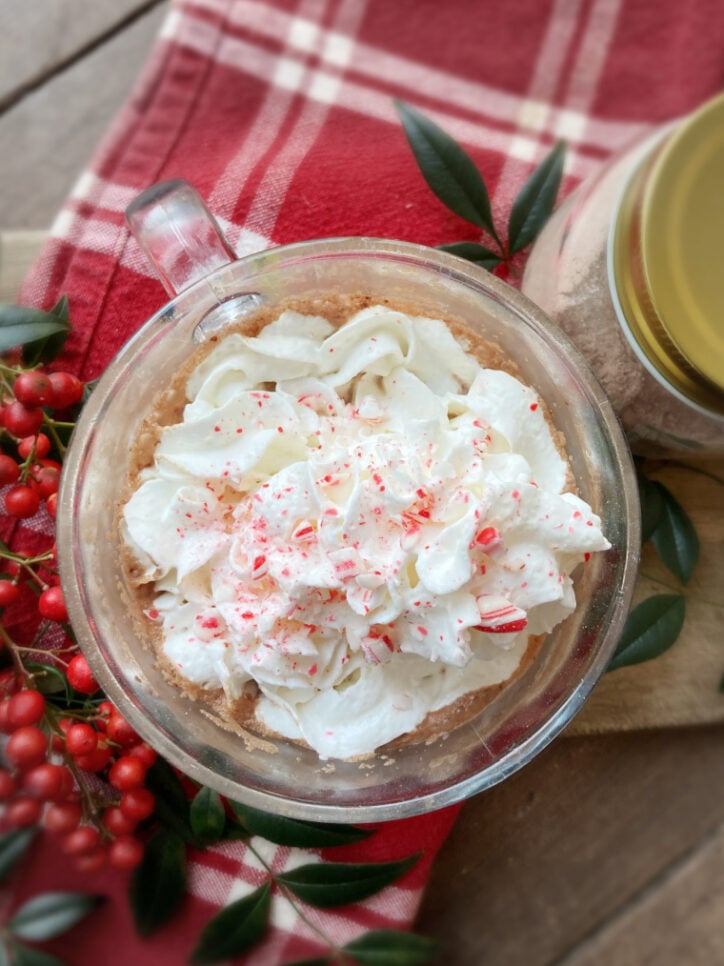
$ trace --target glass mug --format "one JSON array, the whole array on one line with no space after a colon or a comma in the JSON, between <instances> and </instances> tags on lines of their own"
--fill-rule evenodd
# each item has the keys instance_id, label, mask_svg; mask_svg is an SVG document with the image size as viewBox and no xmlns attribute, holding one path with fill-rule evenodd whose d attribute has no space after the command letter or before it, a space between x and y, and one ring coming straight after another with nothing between
<instances>
[{"instance_id":1,"label":"glass mug","mask_svg":"<svg viewBox=\"0 0 724 966\"><path fill-rule=\"evenodd\" d=\"M634 588L640 543L638 492L629 451L609 403L577 351L529 300L485 271L446 253L408 243L366 238L321 239L275 248L236 261L195 190L183 182L167 182L146 192L128 211L132 228L173 298L136 333L110 364L81 413L65 463L58 515L58 540L62 582L73 627L98 682L139 734L185 774L233 799L278 814L320 821L377 821L422 813L456 802L498 782L530 760L571 720L608 664L621 633ZM166 680L147 641L120 560L116 516L129 470L130 451L139 426L160 392L202 340L260 305L336 292L354 292L419 304L422 311L461 318L504 352L542 396L564 438L580 496L592 505L613 548L592 557L576 578L577 610L552 632L534 663L475 717L436 739L404 745L364 761L321 761L314 751L284 739L248 740L222 726Z\"/></svg>"}]
</instances>

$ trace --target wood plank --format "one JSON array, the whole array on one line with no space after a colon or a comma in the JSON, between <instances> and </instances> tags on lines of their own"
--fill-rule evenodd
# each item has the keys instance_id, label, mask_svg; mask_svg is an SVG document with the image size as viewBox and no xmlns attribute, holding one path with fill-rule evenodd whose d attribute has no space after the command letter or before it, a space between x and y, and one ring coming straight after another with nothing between
<instances>
[{"instance_id":1,"label":"wood plank","mask_svg":"<svg viewBox=\"0 0 724 966\"><path fill-rule=\"evenodd\" d=\"M4 231L12 228L27 229L48 227L120 105L128 95L132 84L142 66L168 7L165 2L26 98L0 118L0 225Z\"/></svg>"},{"instance_id":2,"label":"wood plank","mask_svg":"<svg viewBox=\"0 0 724 966\"><path fill-rule=\"evenodd\" d=\"M438 858L418 918L418 928L443 943L446 960L460 966L545 966L558 960L627 905L644 888L724 821L723 726L558 740L526 768L498 786L468 802ZM619 964L616 954L606 962Z\"/></svg>"},{"instance_id":3,"label":"wood plank","mask_svg":"<svg viewBox=\"0 0 724 966\"><path fill-rule=\"evenodd\" d=\"M11 303L15 301L21 281L31 266L46 236L46 232L40 231L31 231L19 232L0 232L0 303Z\"/></svg>"},{"instance_id":4,"label":"wood plank","mask_svg":"<svg viewBox=\"0 0 724 966\"><path fill-rule=\"evenodd\" d=\"M39 0L0 0L0 21L3 39L3 55L0 59L0 104L7 104L60 65L71 60L86 48L149 5L149 0Z\"/></svg>"},{"instance_id":5,"label":"wood plank","mask_svg":"<svg viewBox=\"0 0 724 966\"><path fill-rule=\"evenodd\" d=\"M724 825L720 828L652 889L647 889L642 897L613 922L560 962L560 966L651 966L707 966L724 963Z\"/></svg>"}]
</instances>

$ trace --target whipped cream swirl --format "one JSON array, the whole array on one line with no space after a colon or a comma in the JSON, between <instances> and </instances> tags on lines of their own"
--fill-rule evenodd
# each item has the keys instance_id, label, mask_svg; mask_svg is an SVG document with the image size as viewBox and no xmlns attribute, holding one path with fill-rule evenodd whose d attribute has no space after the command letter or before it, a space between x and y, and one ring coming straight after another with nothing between
<instances>
[{"instance_id":1,"label":"whipped cream swirl","mask_svg":"<svg viewBox=\"0 0 724 966\"><path fill-rule=\"evenodd\" d=\"M362 310L338 330L324 319L286 311L253 338L231 333L203 360L189 379L183 421L163 430L154 458L123 510L124 537L157 595L148 616L162 624L164 655L186 680L205 689L222 689L233 702L250 679L261 689L255 713L264 726L291 738L302 738L324 758L360 756L417 727L428 713L448 705L467 692L505 681L516 671L532 634L547 633L576 607L570 572L591 553L609 547L589 506L565 488L567 471L534 391L503 371L484 369L456 341L444 323L376 306Z\"/></svg>"}]
</instances>

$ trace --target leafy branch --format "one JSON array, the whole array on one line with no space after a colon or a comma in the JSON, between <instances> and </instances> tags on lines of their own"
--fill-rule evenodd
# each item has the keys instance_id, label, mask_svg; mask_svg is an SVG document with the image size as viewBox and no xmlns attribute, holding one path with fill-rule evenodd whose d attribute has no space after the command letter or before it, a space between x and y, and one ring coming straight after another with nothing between
<instances>
[{"instance_id":1,"label":"leafy branch","mask_svg":"<svg viewBox=\"0 0 724 966\"><path fill-rule=\"evenodd\" d=\"M533 172L518 193L510 212L505 242L493 221L489 193L483 177L473 161L460 145L432 121L407 103L397 100L395 106L416 161L428 185L443 204L458 216L480 229L489 236L493 247L470 241L457 242L438 246L443 250L463 258L491 271L502 265L510 266L513 257L533 242L552 213L562 177L565 155L565 145L559 141Z\"/></svg>"},{"instance_id":2,"label":"leafy branch","mask_svg":"<svg viewBox=\"0 0 724 966\"><path fill-rule=\"evenodd\" d=\"M50 940L65 933L89 914L101 901L101 897L82 893L54 892L40 894L28 900L17 909L7 922L0 925L0 962L20 966L65 966L61 960L32 946L27 946L26 942L36 943ZM0 881L4 879L25 854L35 836L35 829L19 829L0 836Z\"/></svg>"},{"instance_id":3,"label":"leafy branch","mask_svg":"<svg viewBox=\"0 0 724 966\"><path fill-rule=\"evenodd\" d=\"M637 475L642 515L642 541L652 543L660 559L682 585L688 584L699 557L699 540L691 519L670 491L661 482L648 479L639 462ZM609 671L647 661L657 657L669 650L680 636L686 616L686 595L682 592L671 594L656 594L645 599L632 610L628 618L620 641L608 668Z\"/></svg>"},{"instance_id":4,"label":"leafy branch","mask_svg":"<svg viewBox=\"0 0 724 966\"><path fill-rule=\"evenodd\" d=\"M299 917L327 948L325 954L311 962L329 964L382 963L421 964L429 961L436 948L426 937L394 930L372 931L341 947L308 917L303 907L333 908L364 900L398 879L417 863L419 854L397 861L377 863L311 862L283 872L275 872L251 841L255 835L277 845L305 849L329 849L362 841L375 833L355 826L309 822L272 815L236 802L226 801L213 790L201 787L190 801L178 777L166 762L159 760L149 772L149 787L153 789L157 804L156 814L161 826L147 845L143 861L131 879L129 898L137 929L142 936L149 936L179 910L186 892L187 872L186 846L205 848L225 840L242 840L266 871L265 881L250 894L229 904L207 923L191 956L191 963L204 964L222 961L252 949L268 932L273 900L290 902Z\"/></svg>"}]
</instances>

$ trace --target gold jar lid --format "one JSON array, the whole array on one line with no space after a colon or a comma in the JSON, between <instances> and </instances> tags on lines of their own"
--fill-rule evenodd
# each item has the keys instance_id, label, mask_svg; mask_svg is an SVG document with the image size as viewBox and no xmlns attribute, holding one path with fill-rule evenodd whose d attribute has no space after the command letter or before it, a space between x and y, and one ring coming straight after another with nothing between
<instances>
[{"instance_id":1,"label":"gold jar lid","mask_svg":"<svg viewBox=\"0 0 724 966\"><path fill-rule=\"evenodd\" d=\"M662 141L644 161L625 190L616 222L611 254L613 277L621 310L640 356L654 372L684 397L712 412L724 414L724 95L706 103Z\"/></svg>"}]
</instances>

